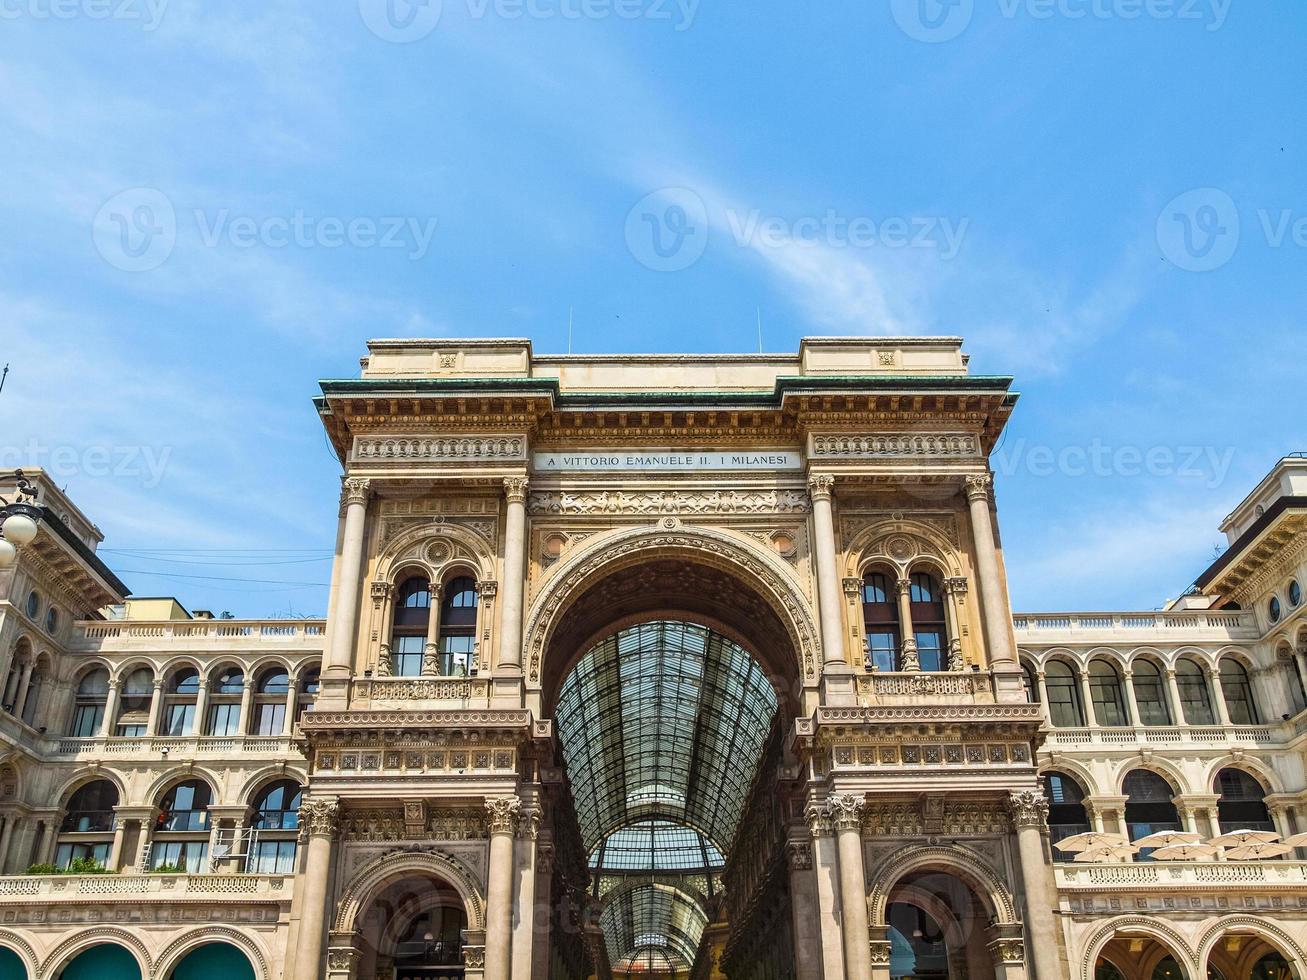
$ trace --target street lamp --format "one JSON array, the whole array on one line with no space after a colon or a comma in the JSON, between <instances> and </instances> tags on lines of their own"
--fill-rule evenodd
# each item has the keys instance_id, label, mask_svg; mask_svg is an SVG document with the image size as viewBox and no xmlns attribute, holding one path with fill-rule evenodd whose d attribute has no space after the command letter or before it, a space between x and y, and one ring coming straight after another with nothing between
<instances>
[{"instance_id":1,"label":"street lamp","mask_svg":"<svg viewBox=\"0 0 1307 980\"><path fill-rule=\"evenodd\" d=\"M0 496L0 568L8 567L16 561L18 548L29 544L35 539L42 514L40 506L36 504L36 491L20 469L12 472L16 483L16 496L13 503Z\"/></svg>"}]
</instances>

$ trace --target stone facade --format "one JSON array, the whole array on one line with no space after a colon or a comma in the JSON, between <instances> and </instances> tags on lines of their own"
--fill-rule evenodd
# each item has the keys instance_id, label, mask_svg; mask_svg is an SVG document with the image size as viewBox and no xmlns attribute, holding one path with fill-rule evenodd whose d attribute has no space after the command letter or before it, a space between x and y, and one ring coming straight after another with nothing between
<instances>
[{"instance_id":1,"label":"stone facade","mask_svg":"<svg viewBox=\"0 0 1307 980\"><path fill-rule=\"evenodd\" d=\"M123 608L126 589L95 555L100 533L45 477L34 475L45 514L38 537L0 577L0 951L43 980L106 943L127 950L143 977L164 979L206 943L235 947L261 980L389 980L401 976L512 980L623 976L827 980L914 975L988 980L1203 977L1209 967L1228 980L1307 969L1307 865L1293 859L1071 862L1053 845L1072 831L1122 832L1169 822L1207 838L1259 814L1282 837L1304 830L1307 638L1296 585L1307 573L1303 463L1288 459L1229 521L1231 547L1184 600L1162 613L1011 614L987 458L1016 403L1009 379L972 376L956 339L812 339L791 356L535 357L526 341L372 341L359 379L324 383L317 409L344 469L328 620L253 622L196 618L163 602ZM640 833L663 855L640 865L612 858ZM694 701L693 716L659 727L639 713L655 701L664 719ZM634 690L612 678L634 663L650 678ZM769 716L772 724L741 739L732 722Z\"/></svg>"}]
</instances>

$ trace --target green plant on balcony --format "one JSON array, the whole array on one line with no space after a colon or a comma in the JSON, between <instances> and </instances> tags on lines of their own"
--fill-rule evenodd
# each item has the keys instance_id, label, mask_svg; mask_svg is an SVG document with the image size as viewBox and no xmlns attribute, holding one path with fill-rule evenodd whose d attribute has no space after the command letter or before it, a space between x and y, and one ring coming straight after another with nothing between
<instances>
[{"instance_id":1,"label":"green plant on balcony","mask_svg":"<svg viewBox=\"0 0 1307 980\"><path fill-rule=\"evenodd\" d=\"M90 857L81 857L71 860L64 873L72 875L99 874L107 874L111 872L105 866L95 859Z\"/></svg>"},{"instance_id":2,"label":"green plant on balcony","mask_svg":"<svg viewBox=\"0 0 1307 980\"><path fill-rule=\"evenodd\" d=\"M25 870L25 874L30 875L57 875L63 873L55 864L45 863L37 863L31 865Z\"/></svg>"},{"instance_id":3,"label":"green plant on balcony","mask_svg":"<svg viewBox=\"0 0 1307 980\"><path fill-rule=\"evenodd\" d=\"M183 874L187 873L185 868L176 864L164 863L150 869L149 873L154 874Z\"/></svg>"}]
</instances>

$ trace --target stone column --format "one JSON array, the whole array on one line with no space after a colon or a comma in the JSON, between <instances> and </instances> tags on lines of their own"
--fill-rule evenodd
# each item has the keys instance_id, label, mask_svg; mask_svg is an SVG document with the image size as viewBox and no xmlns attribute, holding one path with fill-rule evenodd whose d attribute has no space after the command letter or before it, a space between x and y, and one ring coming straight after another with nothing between
<instances>
[{"instance_id":1,"label":"stone column","mask_svg":"<svg viewBox=\"0 0 1307 980\"><path fill-rule=\"evenodd\" d=\"M871 937L870 944L871 980L890 980L890 973L892 948L888 925L870 926L869 933ZM965 965L961 971L957 971L955 966L950 959L950 977L962 978L967 976Z\"/></svg>"},{"instance_id":2,"label":"stone column","mask_svg":"<svg viewBox=\"0 0 1307 980\"><path fill-rule=\"evenodd\" d=\"M112 872L120 870L121 865L122 853L127 826L127 822L122 814L115 812L113 824L114 834L110 854L107 865L108 870Z\"/></svg>"},{"instance_id":3,"label":"stone column","mask_svg":"<svg viewBox=\"0 0 1307 980\"><path fill-rule=\"evenodd\" d=\"M282 737L288 737L292 735L298 698L299 677L293 676L289 678L288 691L286 696L285 715L283 726Z\"/></svg>"},{"instance_id":4,"label":"stone column","mask_svg":"<svg viewBox=\"0 0 1307 980\"><path fill-rule=\"evenodd\" d=\"M165 697L165 685L164 680L162 676L155 678L146 731L147 736L154 736L159 734L159 725Z\"/></svg>"},{"instance_id":5,"label":"stone column","mask_svg":"<svg viewBox=\"0 0 1307 980\"><path fill-rule=\"evenodd\" d=\"M335 840L339 833L340 805L336 799L310 800L302 804L299 815L301 848L304 853L297 889L302 890L301 915L292 969L287 980L320 980L327 925L326 917L329 900L328 892Z\"/></svg>"},{"instance_id":6,"label":"stone column","mask_svg":"<svg viewBox=\"0 0 1307 980\"><path fill-rule=\"evenodd\" d=\"M861 796L837 794L827 798L826 807L836 833L840 868L840 891L846 975L851 979L869 977L871 973L870 944L862 834L862 815L866 800Z\"/></svg>"},{"instance_id":7,"label":"stone column","mask_svg":"<svg viewBox=\"0 0 1307 980\"><path fill-rule=\"evenodd\" d=\"M515 849L517 888L515 898L516 912L512 937L511 976L527 978L532 977L535 931L537 851L540 816L539 810L533 807L521 809Z\"/></svg>"},{"instance_id":8,"label":"stone column","mask_svg":"<svg viewBox=\"0 0 1307 980\"><path fill-rule=\"evenodd\" d=\"M367 505L370 495L370 480L347 477L342 483L342 505L344 509L344 519L337 589L328 627L327 654L323 675L342 683L347 680L351 671L360 596Z\"/></svg>"},{"instance_id":9,"label":"stone column","mask_svg":"<svg viewBox=\"0 0 1307 980\"><path fill-rule=\"evenodd\" d=\"M111 679L106 699L101 729L97 734L105 736L111 736L115 734L115 719L117 714L120 695L120 681L116 677Z\"/></svg>"},{"instance_id":10,"label":"stone column","mask_svg":"<svg viewBox=\"0 0 1307 980\"><path fill-rule=\"evenodd\" d=\"M254 734L251 714L255 680L251 676L246 676L243 683L238 722L239 726L239 732L247 734Z\"/></svg>"},{"instance_id":11,"label":"stone column","mask_svg":"<svg viewBox=\"0 0 1307 980\"><path fill-rule=\"evenodd\" d=\"M1090 727L1097 727L1098 723L1092 697L1092 690L1087 670L1082 670L1076 667L1076 675L1080 690L1083 709L1086 724Z\"/></svg>"},{"instance_id":12,"label":"stone column","mask_svg":"<svg viewBox=\"0 0 1307 980\"><path fill-rule=\"evenodd\" d=\"M206 672L199 675L199 686L196 700L192 734L199 737L205 733L207 708L210 679Z\"/></svg>"},{"instance_id":13,"label":"stone column","mask_svg":"<svg viewBox=\"0 0 1307 980\"><path fill-rule=\"evenodd\" d=\"M819 616L824 656L824 668L847 673L848 665L845 650L840 602L840 577L838 568L832 505L834 477L827 475L811 475L808 482L812 506L818 593Z\"/></svg>"},{"instance_id":14,"label":"stone column","mask_svg":"<svg viewBox=\"0 0 1307 980\"><path fill-rule=\"evenodd\" d=\"M1021 867L1021 877L1025 898L1026 937L1037 980L1059 980L1061 974L1056 927L1052 910L1055 903L1049 892L1043 837L1049 805L1042 793L1025 791L1009 795L1008 810L1016 833Z\"/></svg>"},{"instance_id":15,"label":"stone column","mask_svg":"<svg viewBox=\"0 0 1307 980\"><path fill-rule=\"evenodd\" d=\"M821 930L816 914L819 906L814 869L813 845L803 840L789 840L786 845L789 870L793 939L795 954L796 980L822 980L821 947Z\"/></svg>"},{"instance_id":16,"label":"stone column","mask_svg":"<svg viewBox=\"0 0 1307 980\"><path fill-rule=\"evenodd\" d=\"M507 503L505 530L504 569L500 607L500 654L497 668L509 673L520 674L522 670L522 628L525 569L525 509L528 481L525 477L511 477L504 480ZM492 980L490 972L487 967L487 979ZM489 944L486 954L489 962Z\"/></svg>"},{"instance_id":17,"label":"stone column","mask_svg":"<svg viewBox=\"0 0 1307 980\"><path fill-rule=\"evenodd\" d=\"M15 718L21 719L24 712L26 699L29 691L31 675L33 671L33 664L30 660L23 665L16 694L13 703L14 707L13 714Z\"/></svg>"},{"instance_id":18,"label":"stone column","mask_svg":"<svg viewBox=\"0 0 1307 980\"><path fill-rule=\"evenodd\" d=\"M1046 672L1041 669L1036 672L1036 681L1038 689L1037 695L1039 698L1045 714L1050 724L1052 724L1051 711L1048 701L1048 694L1046 682Z\"/></svg>"},{"instance_id":19,"label":"stone column","mask_svg":"<svg viewBox=\"0 0 1307 980\"><path fill-rule=\"evenodd\" d=\"M993 478L986 474L966 478L965 487L973 533L977 572L989 657L991 666L1004 665L1010 669L1016 667L1016 657L1010 633L1010 608L1000 577L996 542L990 508Z\"/></svg>"},{"instance_id":20,"label":"stone column","mask_svg":"<svg viewBox=\"0 0 1307 980\"><path fill-rule=\"evenodd\" d=\"M839 906L839 871L832 824L823 805L812 803L806 809L805 814L812 840L813 869L816 889L816 910L823 980L845 980L843 950Z\"/></svg>"},{"instance_id":21,"label":"stone column","mask_svg":"<svg viewBox=\"0 0 1307 980\"><path fill-rule=\"evenodd\" d=\"M918 651L912 619L910 598L911 588L910 579L903 578L896 581L896 590L899 613L901 640L899 669L905 671L920 671Z\"/></svg>"},{"instance_id":22,"label":"stone column","mask_svg":"<svg viewBox=\"0 0 1307 980\"><path fill-rule=\"evenodd\" d=\"M1143 724L1138 715L1136 696L1133 681L1133 670L1127 669L1123 672L1126 715L1127 725L1136 726Z\"/></svg>"},{"instance_id":23,"label":"stone column","mask_svg":"<svg viewBox=\"0 0 1307 980\"><path fill-rule=\"evenodd\" d=\"M487 895L485 958L485 980L510 980L512 961L513 882L514 874L513 861L514 843L522 802L515 796L486 799L485 804L489 817L490 846Z\"/></svg>"},{"instance_id":24,"label":"stone column","mask_svg":"<svg viewBox=\"0 0 1307 980\"><path fill-rule=\"evenodd\" d=\"M1232 724L1228 712L1224 696L1223 687L1220 677L1219 668L1210 668L1207 672L1217 719L1220 725L1228 727Z\"/></svg>"},{"instance_id":25,"label":"stone column","mask_svg":"<svg viewBox=\"0 0 1307 980\"><path fill-rule=\"evenodd\" d=\"M1172 667L1164 670L1168 694L1172 702L1172 723L1178 726L1188 724L1185 716L1175 671Z\"/></svg>"},{"instance_id":26,"label":"stone column","mask_svg":"<svg viewBox=\"0 0 1307 980\"><path fill-rule=\"evenodd\" d=\"M962 577L950 577L944 581L945 598L944 605L948 638L947 669L951 672L960 672L967 670L967 663L962 644L961 621L957 607L961 605L967 590L967 579Z\"/></svg>"},{"instance_id":27,"label":"stone column","mask_svg":"<svg viewBox=\"0 0 1307 980\"><path fill-rule=\"evenodd\" d=\"M422 671L423 676L435 676L441 673L439 661L439 639L442 586L435 582L430 582L430 603L427 632L424 644Z\"/></svg>"},{"instance_id":28,"label":"stone column","mask_svg":"<svg viewBox=\"0 0 1307 980\"><path fill-rule=\"evenodd\" d=\"M12 814L5 814L0 820L3 820L3 826L0 830L0 875L8 873L8 855L15 819Z\"/></svg>"}]
</instances>

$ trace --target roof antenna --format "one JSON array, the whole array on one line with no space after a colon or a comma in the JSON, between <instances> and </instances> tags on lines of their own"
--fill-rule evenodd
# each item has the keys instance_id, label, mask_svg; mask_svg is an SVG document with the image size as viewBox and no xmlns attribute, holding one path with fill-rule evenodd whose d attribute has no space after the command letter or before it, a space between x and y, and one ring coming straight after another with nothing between
<instances>
[{"instance_id":1,"label":"roof antenna","mask_svg":"<svg viewBox=\"0 0 1307 980\"><path fill-rule=\"evenodd\" d=\"M568 345L568 354L572 355L573 322L574 324L574 307L569 305Z\"/></svg>"},{"instance_id":2,"label":"roof antenna","mask_svg":"<svg viewBox=\"0 0 1307 980\"><path fill-rule=\"evenodd\" d=\"M763 344L762 323L760 307L757 307L757 325L758 347L758 353L763 354Z\"/></svg>"},{"instance_id":3,"label":"roof antenna","mask_svg":"<svg viewBox=\"0 0 1307 980\"><path fill-rule=\"evenodd\" d=\"M2 392L7 374L9 373L10 367L7 362L4 366L3 371L0 375L0 392Z\"/></svg>"}]
</instances>

